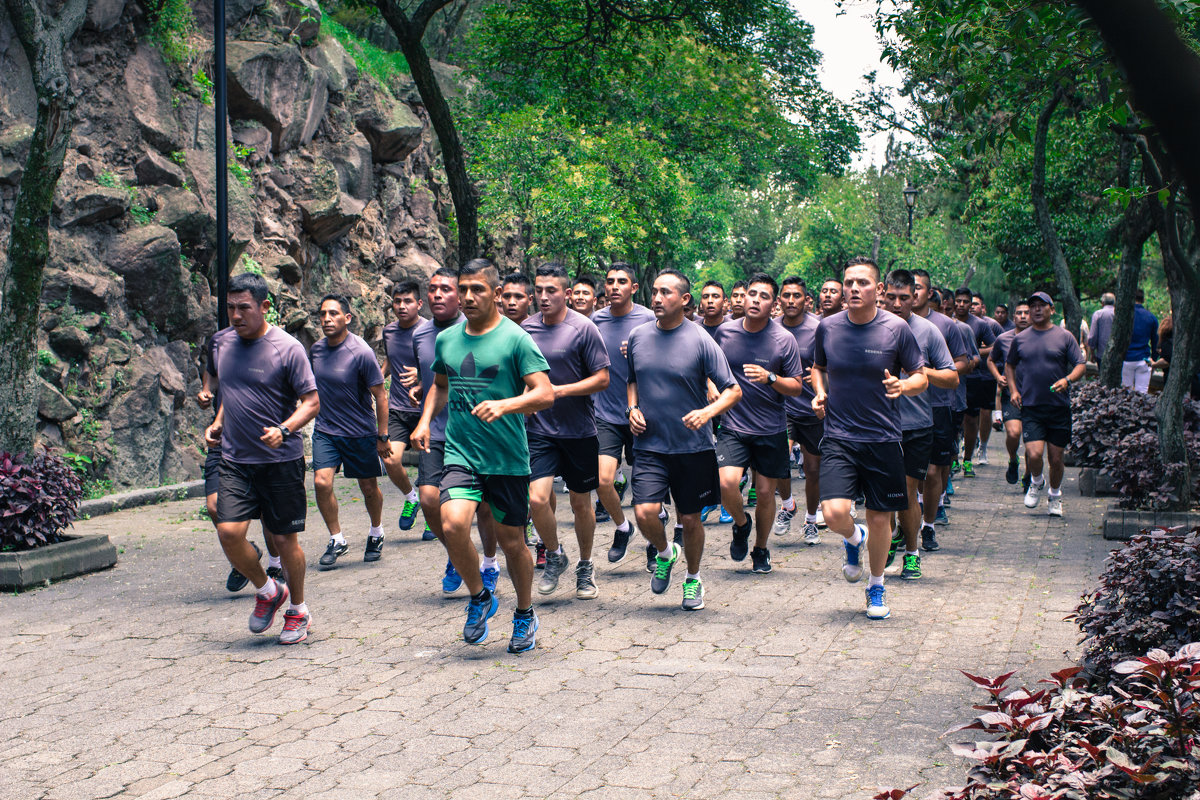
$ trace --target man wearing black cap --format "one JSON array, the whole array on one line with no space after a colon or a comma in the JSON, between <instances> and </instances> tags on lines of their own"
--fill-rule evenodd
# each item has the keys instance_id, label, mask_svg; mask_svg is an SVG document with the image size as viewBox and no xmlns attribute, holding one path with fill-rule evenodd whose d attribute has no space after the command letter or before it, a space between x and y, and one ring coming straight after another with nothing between
<instances>
[{"instance_id":1,"label":"man wearing black cap","mask_svg":"<svg viewBox=\"0 0 1200 800\"><path fill-rule=\"evenodd\" d=\"M1010 390L1010 402L1020 410L1027 465L1031 480L1024 502L1027 508L1038 506L1040 492L1045 480L1042 474L1044 453L1049 459L1048 513L1052 516L1062 517L1061 482L1064 468L1063 455L1071 436L1070 384L1081 379L1085 372L1085 359L1076 339L1065 330L1052 324L1053 300L1046 292L1036 292L1028 298L1031 326L1012 338L1006 361L1005 374Z\"/></svg>"}]
</instances>

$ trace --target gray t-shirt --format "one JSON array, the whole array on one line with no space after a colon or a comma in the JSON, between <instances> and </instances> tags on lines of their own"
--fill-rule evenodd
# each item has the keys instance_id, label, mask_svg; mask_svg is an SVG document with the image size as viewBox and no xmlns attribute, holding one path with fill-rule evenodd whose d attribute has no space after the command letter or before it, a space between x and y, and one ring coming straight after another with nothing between
<instances>
[{"instance_id":1,"label":"gray t-shirt","mask_svg":"<svg viewBox=\"0 0 1200 800\"><path fill-rule=\"evenodd\" d=\"M665 454L696 453L714 449L711 426L706 425L697 430L689 430L681 420L686 414L707 405L707 379L711 379L719 392L737 384L725 356L715 342L695 325L684 323L664 332L652 321L635 329L628 338L629 382L638 384L638 404L647 422L646 432L634 437L634 449Z\"/></svg>"},{"instance_id":2,"label":"gray t-shirt","mask_svg":"<svg viewBox=\"0 0 1200 800\"><path fill-rule=\"evenodd\" d=\"M439 324L436 320L432 319L419 323L412 337L412 343L422 389L422 404L420 410L424 411L424 403L432 392L434 381L433 365L436 357L435 347L437 336L442 332L453 326L465 323L465 317L460 312L454 319L444 324ZM448 416L446 407L430 422L430 437L432 441L443 442L447 439L445 432Z\"/></svg>"},{"instance_id":3,"label":"gray t-shirt","mask_svg":"<svg viewBox=\"0 0 1200 800\"><path fill-rule=\"evenodd\" d=\"M980 357L980 353L976 344L973 330L969 325L954 318L953 321L966 348L968 360ZM954 392L952 407L954 411L964 411L966 407L966 376L961 376L959 385Z\"/></svg>"},{"instance_id":4,"label":"gray t-shirt","mask_svg":"<svg viewBox=\"0 0 1200 800\"><path fill-rule=\"evenodd\" d=\"M338 437L375 437L378 432L376 412L370 389L383 383L383 376L372 349L361 337L349 332L341 344L331 346L326 338L314 343L310 353L310 360L321 400L321 405L315 424L316 431Z\"/></svg>"},{"instance_id":5,"label":"gray t-shirt","mask_svg":"<svg viewBox=\"0 0 1200 800\"><path fill-rule=\"evenodd\" d=\"M1050 387L1060 379L1064 378L1078 365L1084 363L1084 357L1075 337L1058 326L1052 326L1043 332L1030 327L1015 336L1008 347L1007 364L1013 365L1018 391L1022 394L1022 406L1054 406L1070 409L1069 391L1053 392Z\"/></svg>"},{"instance_id":6,"label":"gray t-shirt","mask_svg":"<svg viewBox=\"0 0 1200 800\"><path fill-rule=\"evenodd\" d=\"M941 334L953 360L961 357L970 358L972 354L972 348L967 342L957 321L931 308L930 313L925 319L935 326ZM944 389L930 385L927 392L932 407L952 407L958 389ZM958 386L962 386L961 375Z\"/></svg>"},{"instance_id":7,"label":"gray t-shirt","mask_svg":"<svg viewBox=\"0 0 1200 800\"><path fill-rule=\"evenodd\" d=\"M390 381L389 394L389 409L412 414L419 413L419 408L412 401L400 378L401 374L408 368L417 366L413 345L413 335L426 321L418 319L412 326L403 329L396 320L383 327L382 336L385 355L388 361Z\"/></svg>"},{"instance_id":8,"label":"gray t-shirt","mask_svg":"<svg viewBox=\"0 0 1200 800\"><path fill-rule=\"evenodd\" d=\"M954 369L954 363L945 340L937 327L931 322L915 314L911 314L908 320L909 326L917 340L925 365L933 370ZM901 431L923 430L933 425L932 411L932 398L928 389L917 396L901 396L898 400L900 411Z\"/></svg>"},{"instance_id":9,"label":"gray t-shirt","mask_svg":"<svg viewBox=\"0 0 1200 800\"><path fill-rule=\"evenodd\" d=\"M716 326L709 326L701 320L697 318L697 322L703 330L716 340L717 336L717 332L724 322Z\"/></svg>"},{"instance_id":10,"label":"gray t-shirt","mask_svg":"<svg viewBox=\"0 0 1200 800\"><path fill-rule=\"evenodd\" d=\"M977 353L983 348L993 344L997 334L988 322L969 313L964 323L971 329ZM982 360L976 368L964 377L970 381L994 380Z\"/></svg>"},{"instance_id":11,"label":"gray t-shirt","mask_svg":"<svg viewBox=\"0 0 1200 800\"><path fill-rule=\"evenodd\" d=\"M768 435L783 432L787 427L785 397L771 386L752 382L744 375L744 364L755 364L782 377L801 377L803 370L798 347L793 336L779 324L769 321L761 331L754 333L745 330L744 319L722 323L714 339L724 353L734 377L742 391L742 399L722 415L722 426L736 432L751 435Z\"/></svg>"},{"instance_id":12,"label":"gray t-shirt","mask_svg":"<svg viewBox=\"0 0 1200 800\"><path fill-rule=\"evenodd\" d=\"M656 319L652 311L644 306L634 303L629 313L623 316L614 316L610 306L596 312L591 319L599 331L610 360L610 382L608 388L594 396L595 417L611 424L624 425L628 422L625 413L628 403L626 388L629 377L627 360L621 350L621 344L628 340L630 334L636 327Z\"/></svg>"},{"instance_id":13,"label":"gray t-shirt","mask_svg":"<svg viewBox=\"0 0 1200 800\"><path fill-rule=\"evenodd\" d=\"M989 359L997 368L1002 375L1004 371L1007 361L1007 356L1012 340L1016 334L1015 329L1006 331L996 338ZM1009 389L1001 389L1006 399L1009 394Z\"/></svg>"},{"instance_id":14,"label":"gray t-shirt","mask_svg":"<svg viewBox=\"0 0 1200 800\"><path fill-rule=\"evenodd\" d=\"M279 463L303 458L303 440L299 435L289 436L278 449L272 449L260 440L264 429L279 425L294 413L299 397L316 389L316 383L303 345L278 327L270 326L264 336L248 341L235 334L222 342L216 352L217 374L221 383L224 424L222 439L222 457L230 462L252 464Z\"/></svg>"},{"instance_id":15,"label":"gray t-shirt","mask_svg":"<svg viewBox=\"0 0 1200 800\"><path fill-rule=\"evenodd\" d=\"M564 321L552 326L545 325L541 312L527 319L520 326L529 334L549 364L549 380L554 386L577 383L610 366L610 358L598 330L589 318L569 308ZM596 429L591 395L558 398L551 407L527 417L527 433L547 437L576 439L596 436Z\"/></svg>"},{"instance_id":16,"label":"gray t-shirt","mask_svg":"<svg viewBox=\"0 0 1200 800\"><path fill-rule=\"evenodd\" d=\"M894 377L900 377L903 370L913 374L924 365L919 346L908 324L894 314L877 309L874 319L864 324L853 323L845 310L824 319L818 325L815 337L815 365L824 369L827 388L826 414L823 435L858 442L899 442L902 438L896 401L887 398L883 383L885 369Z\"/></svg>"},{"instance_id":17,"label":"gray t-shirt","mask_svg":"<svg viewBox=\"0 0 1200 800\"><path fill-rule=\"evenodd\" d=\"M780 328L793 336L798 348L798 353L806 374L814 362L815 334L820 318L806 313L799 324L795 326L788 326L780 320ZM803 393L798 396L789 396L785 398L785 408L788 415L799 417L816 418L812 408L812 400L815 394L810 383L805 383Z\"/></svg>"}]
</instances>

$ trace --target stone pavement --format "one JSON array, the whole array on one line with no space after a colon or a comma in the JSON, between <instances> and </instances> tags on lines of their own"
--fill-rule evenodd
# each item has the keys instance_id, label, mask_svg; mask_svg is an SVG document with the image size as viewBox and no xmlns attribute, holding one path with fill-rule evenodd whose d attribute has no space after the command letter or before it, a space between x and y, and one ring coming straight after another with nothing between
<instances>
[{"instance_id":1,"label":"stone pavement","mask_svg":"<svg viewBox=\"0 0 1200 800\"><path fill-rule=\"evenodd\" d=\"M984 697L957 670L993 674L1014 669L1031 684L1078 654L1077 630L1063 619L1099 572L1110 545L1098 535L1102 503L1078 495L1068 469L1065 523L1025 509L997 465L960 484L939 552L923 556L924 578L915 584L888 579L892 619L873 623L865 618L864 584L848 585L840 576L842 547L834 534L808 549L797 534L771 538L775 572L761 577L728 559L729 526L710 525L704 572L707 608L695 614L680 610L681 573L665 596L652 596L640 548L616 566L605 560L612 524L598 527L598 601L575 601L572 571L550 600L535 595L541 626L536 652L514 657L505 651L513 608L511 586L501 575L501 610L484 647L461 642L464 596L442 597L439 581L446 556L440 546L394 528L399 495L388 489L388 542L381 563L361 563L366 517L349 481L338 486L352 550L334 572L314 570L327 536L314 506L303 538L310 564L308 597L315 631L308 644L283 649L272 636L249 635L250 590L231 597L222 588L227 567L198 499L117 513L77 524L79 533L108 533L122 551L117 568L0 601L0 798L381 798L869 797L881 785L936 787L961 782L966 767L938 736L971 716L970 704Z\"/></svg>"}]
</instances>

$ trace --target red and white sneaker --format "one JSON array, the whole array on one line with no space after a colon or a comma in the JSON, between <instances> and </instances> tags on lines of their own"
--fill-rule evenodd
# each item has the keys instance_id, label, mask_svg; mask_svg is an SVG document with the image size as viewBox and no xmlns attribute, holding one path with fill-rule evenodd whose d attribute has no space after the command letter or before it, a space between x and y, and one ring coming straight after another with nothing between
<instances>
[{"instance_id":1,"label":"red and white sneaker","mask_svg":"<svg viewBox=\"0 0 1200 800\"><path fill-rule=\"evenodd\" d=\"M249 628L252 633L262 633L272 626L277 610L289 600L289 592L286 584L276 582L277 591L274 597L266 598L256 594L256 601L254 610L249 619Z\"/></svg>"},{"instance_id":2,"label":"red and white sneaker","mask_svg":"<svg viewBox=\"0 0 1200 800\"><path fill-rule=\"evenodd\" d=\"M284 626L279 639L280 645L289 645L303 642L308 638L311 622L311 613L301 613L289 608L284 615Z\"/></svg>"}]
</instances>

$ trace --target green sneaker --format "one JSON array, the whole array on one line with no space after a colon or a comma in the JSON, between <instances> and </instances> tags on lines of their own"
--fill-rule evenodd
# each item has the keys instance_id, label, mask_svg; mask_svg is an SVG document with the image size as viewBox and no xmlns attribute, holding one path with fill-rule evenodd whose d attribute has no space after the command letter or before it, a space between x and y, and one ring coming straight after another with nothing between
<instances>
[{"instance_id":1,"label":"green sneaker","mask_svg":"<svg viewBox=\"0 0 1200 800\"><path fill-rule=\"evenodd\" d=\"M678 545L672 542L670 546L671 557L668 559L661 556L656 556L655 567L651 583L651 591L656 594L663 594L670 585L671 572L680 555L681 549Z\"/></svg>"},{"instance_id":2,"label":"green sneaker","mask_svg":"<svg viewBox=\"0 0 1200 800\"><path fill-rule=\"evenodd\" d=\"M894 561L896 553L899 547L903 545L905 541L905 537L898 525L894 530L889 546L889 550L885 567L890 567Z\"/></svg>"},{"instance_id":3,"label":"green sneaker","mask_svg":"<svg viewBox=\"0 0 1200 800\"><path fill-rule=\"evenodd\" d=\"M689 578L684 580L683 589L683 595L682 608L685 610L700 610L704 608L704 588L699 578Z\"/></svg>"},{"instance_id":4,"label":"green sneaker","mask_svg":"<svg viewBox=\"0 0 1200 800\"><path fill-rule=\"evenodd\" d=\"M416 515L420 504L409 500L405 500L400 517L399 516L398 525L401 530L407 530L411 529L414 523Z\"/></svg>"},{"instance_id":5,"label":"green sneaker","mask_svg":"<svg viewBox=\"0 0 1200 800\"><path fill-rule=\"evenodd\" d=\"M756 493L756 489L752 487L748 492L747 497L746 507L751 508L756 506L756 501L757 497Z\"/></svg>"},{"instance_id":6,"label":"green sneaker","mask_svg":"<svg viewBox=\"0 0 1200 800\"><path fill-rule=\"evenodd\" d=\"M972 462L968 461L964 461L962 467L963 465L963 473L964 477L971 478L975 477L976 474L973 468Z\"/></svg>"},{"instance_id":7,"label":"green sneaker","mask_svg":"<svg viewBox=\"0 0 1200 800\"><path fill-rule=\"evenodd\" d=\"M905 553L903 560L903 566L900 577L904 580L916 580L921 578L922 574L919 554L911 554Z\"/></svg>"}]
</instances>

